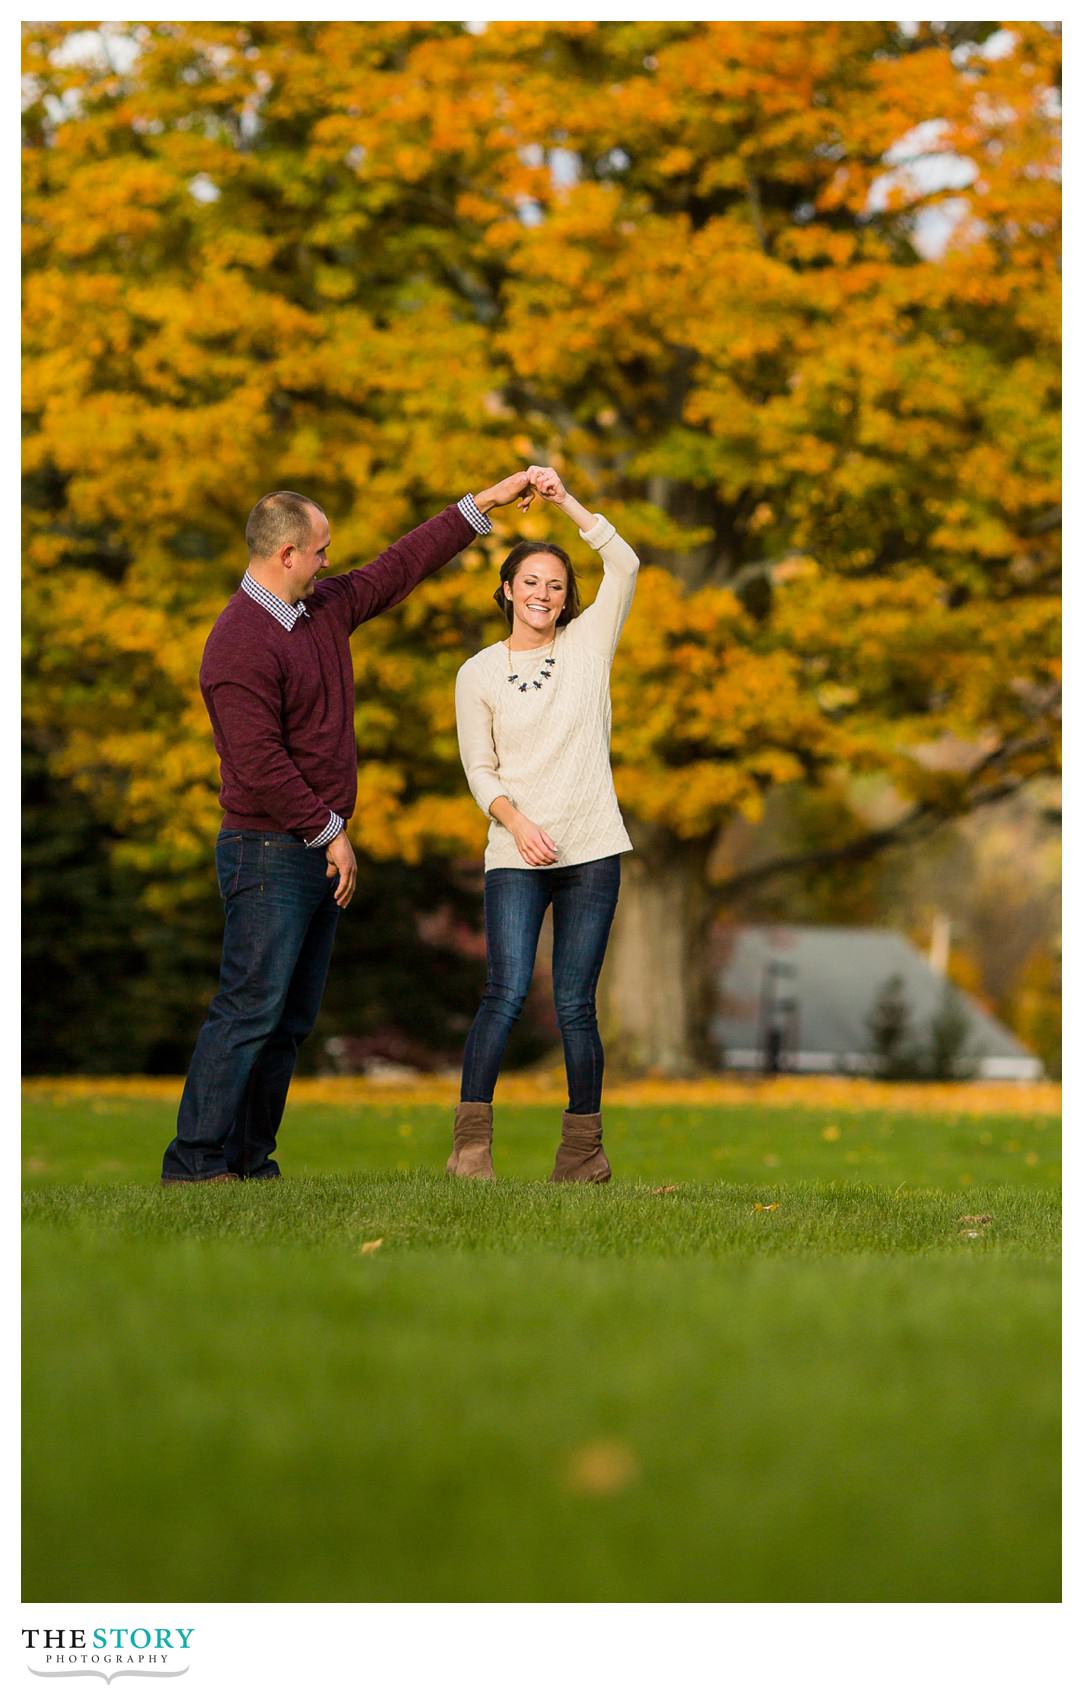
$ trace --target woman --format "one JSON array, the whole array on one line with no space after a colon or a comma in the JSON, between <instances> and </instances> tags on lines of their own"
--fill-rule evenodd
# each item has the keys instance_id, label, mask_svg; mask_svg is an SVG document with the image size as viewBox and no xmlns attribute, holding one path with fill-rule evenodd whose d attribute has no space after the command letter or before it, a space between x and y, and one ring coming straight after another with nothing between
<instances>
[{"instance_id":1,"label":"woman","mask_svg":"<svg viewBox=\"0 0 1083 1700\"><path fill-rule=\"evenodd\" d=\"M574 571L566 552L556 544L520 542L504 561L495 598L507 623L507 635L466 661L456 680L456 712L461 757L472 794L491 821L485 860L486 987L466 1044L449 1174L492 1179L492 1098L506 1041L530 986L540 928L547 905L553 905L553 988L568 1077L569 1100L551 1181L607 1182L612 1174L602 1145L601 1094L604 1058L596 1020L595 993L619 891L621 854L632 848L618 806L609 765L611 663L632 599L639 559L604 517L588 512L565 488L553 468L530 468L532 487L580 527L580 536L603 556L604 577L593 604L581 611Z\"/></svg>"}]
</instances>

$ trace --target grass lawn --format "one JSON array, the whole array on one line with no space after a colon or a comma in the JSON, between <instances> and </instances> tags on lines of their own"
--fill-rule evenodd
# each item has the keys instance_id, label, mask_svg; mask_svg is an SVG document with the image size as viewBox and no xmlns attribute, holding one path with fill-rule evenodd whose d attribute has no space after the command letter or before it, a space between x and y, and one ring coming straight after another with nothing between
<instances>
[{"instance_id":1,"label":"grass lawn","mask_svg":"<svg viewBox=\"0 0 1083 1700\"><path fill-rule=\"evenodd\" d=\"M560 1112L518 1104L498 1112L498 1186L447 1181L448 1111L434 1106L294 1104L279 1141L286 1181L262 1186L159 1190L155 1178L173 1118L170 1102L29 1090L26 1114L25 1598L29 1600L375 1600L1038 1601L1059 1598L1058 1125L1055 1115L759 1105L615 1107L607 1116L607 1146L618 1178L606 1189L546 1186Z\"/></svg>"}]
</instances>

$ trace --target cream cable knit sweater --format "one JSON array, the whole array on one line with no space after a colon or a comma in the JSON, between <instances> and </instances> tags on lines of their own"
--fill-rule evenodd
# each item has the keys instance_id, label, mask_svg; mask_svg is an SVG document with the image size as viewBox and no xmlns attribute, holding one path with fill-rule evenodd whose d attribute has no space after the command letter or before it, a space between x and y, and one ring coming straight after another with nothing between
<instances>
[{"instance_id":1,"label":"cream cable knit sweater","mask_svg":"<svg viewBox=\"0 0 1083 1700\"><path fill-rule=\"evenodd\" d=\"M506 639L492 644L467 661L457 675L455 696L460 753L470 790L484 814L498 796L506 795L516 808L551 836L559 852L555 867L575 865L632 849L615 794L609 762L611 723L609 677L612 660L632 599L639 562L633 551L603 516L597 515L593 526L579 535L601 554L605 573L594 602L557 633L555 647L513 651L511 669L524 681L536 678L547 655L555 655L555 665L539 690L522 691L510 682ZM509 830L491 818L484 868L527 868Z\"/></svg>"}]
</instances>

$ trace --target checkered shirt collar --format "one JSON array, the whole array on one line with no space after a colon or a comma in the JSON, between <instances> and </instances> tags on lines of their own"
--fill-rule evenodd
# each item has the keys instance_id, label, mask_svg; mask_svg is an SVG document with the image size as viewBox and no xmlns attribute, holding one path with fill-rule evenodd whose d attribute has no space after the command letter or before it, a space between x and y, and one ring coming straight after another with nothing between
<instances>
[{"instance_id":1,"label":"checkered shirt collar","mask_svg":"<svg viewBox=\"0 0 1083 1700\"><path fill-rule=\"evenodd\" d=\"M292 605L285 602L264 587L246 569L240 588L274 617L287 631L291 631L300 618L311 618L303 600Z\"/></svg>"}]
</instances>

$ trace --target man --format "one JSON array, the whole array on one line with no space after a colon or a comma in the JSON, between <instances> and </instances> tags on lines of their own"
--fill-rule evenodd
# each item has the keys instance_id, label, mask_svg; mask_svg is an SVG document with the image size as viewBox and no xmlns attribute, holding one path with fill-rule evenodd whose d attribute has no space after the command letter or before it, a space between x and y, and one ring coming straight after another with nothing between
<instances>
[{"instance_id":1,"label":"man","mask_svg":"<svg viewBox=\"0 0 1083 1700\"><path fill-rule=\"evenodd\" d=\"M357 770L350 634L357 626L400 601L480 534L491 532L488 510L518 500L524 511L533 497L530 475L522 470L474 496L467 495L399 540L368 566L316 583L327 564L331 530L317 503L291 491L273 492L255 504L245 529L250 561L240 587L218 617L205 646L199 679L221 765L220 801L226 813L215 852L225 919L220 985L197 1041L179 1109L176 1135L164 1154L162 1185L278 1178L274 1149L298 1048L318 1014L339 915L355 893L356 860L345 828L356 802Z\"/></svg>"}]
</instances>

